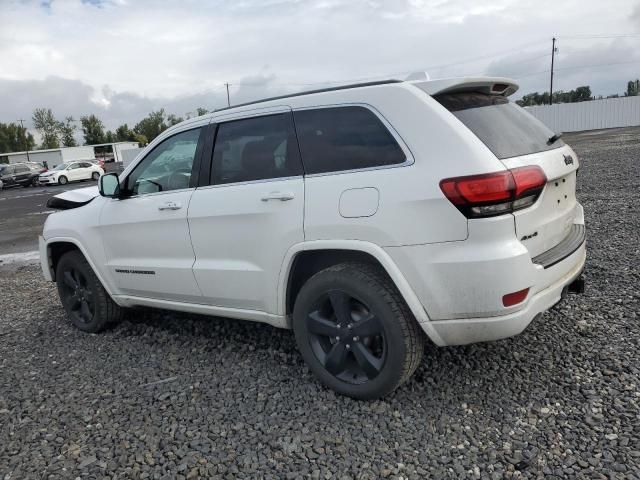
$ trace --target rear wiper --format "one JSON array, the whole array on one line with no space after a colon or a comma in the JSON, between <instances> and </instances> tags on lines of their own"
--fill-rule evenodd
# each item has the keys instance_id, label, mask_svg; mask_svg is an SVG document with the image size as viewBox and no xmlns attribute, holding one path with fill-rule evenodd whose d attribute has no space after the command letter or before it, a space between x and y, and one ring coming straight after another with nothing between
<instances>
[{"instance_id":1,"label":"rear wiper","mask_svg":"<svg viewBox=\"0 0 640 480\"><path fill-rule=\"evenodd\" d=\"M547 140L547 145L551 145L556 142L556 141L562 137L563 133L556 133Z\"/></svg>"}]
</instances>

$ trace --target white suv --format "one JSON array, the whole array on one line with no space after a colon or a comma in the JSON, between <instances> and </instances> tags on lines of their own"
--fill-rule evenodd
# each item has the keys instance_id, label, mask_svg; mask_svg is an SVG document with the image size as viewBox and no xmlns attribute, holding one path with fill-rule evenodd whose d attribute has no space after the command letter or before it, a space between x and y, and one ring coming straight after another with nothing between
<instances>
[{"instance_id":1,"label":"white suv","mask_svg":"<svg viewBox=\"0 0 640 480\"><path fill-rule=\"evenodd\" d=\"M57 283L61 300L74 326L95 333L120 318L122 307L145 306L258 321L293 330L303 358L323 383L339 392L357 398L376 398L388 393L410 377L420 362L426 337L440 347L500 339L520 333L537 316L555 304L567 290L581 290L585 252L584 212L574 196L578 163L575 153L547 128L507 98L518 86L505 78L470 78L432 81L383 81L280 97L226 109L176 125L154 140L122 174L101 176L98 190L68 192L64 207L82 206L48 216L40 246L44 277Z\"/></svg>"}]
</instances>

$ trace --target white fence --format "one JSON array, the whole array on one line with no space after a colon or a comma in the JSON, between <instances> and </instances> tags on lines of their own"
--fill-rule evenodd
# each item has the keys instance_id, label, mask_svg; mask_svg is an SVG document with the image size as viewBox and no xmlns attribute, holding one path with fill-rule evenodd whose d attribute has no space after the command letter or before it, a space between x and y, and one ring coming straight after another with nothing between
<instances>
[{"instance_id":1,"label":"white fence","mask_svg":"<svg viewBox=\"0 0 640 480\"><path fill-rule=\"evenodd\" d=\"M569 132L631 126L640 126L640 96L613 98L581 102L527 107L527 111L540 120L554 132Z\"/></svg>"}]
</instances>

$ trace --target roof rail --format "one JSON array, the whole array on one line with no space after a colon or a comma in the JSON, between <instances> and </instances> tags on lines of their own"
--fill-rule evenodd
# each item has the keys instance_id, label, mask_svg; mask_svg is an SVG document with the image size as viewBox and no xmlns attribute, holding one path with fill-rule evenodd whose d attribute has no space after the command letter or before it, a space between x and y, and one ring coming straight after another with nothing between
<instances>
[{"instance_id":1,"label":"roof rail","mask_svg":"<svg viewBox=\"0 0 640 480\"><path fill-rule=\"evenodd\" d=\"M392 79L375 81L351 84L314 90L304 91L296 93L266 98L218 109L213 112L214 113L240 107L257 104L270 101L308 95L327 92L343 90L364 87L381 85L398 83L402 83L402 80Z\"/></svg>"}]
</instances>

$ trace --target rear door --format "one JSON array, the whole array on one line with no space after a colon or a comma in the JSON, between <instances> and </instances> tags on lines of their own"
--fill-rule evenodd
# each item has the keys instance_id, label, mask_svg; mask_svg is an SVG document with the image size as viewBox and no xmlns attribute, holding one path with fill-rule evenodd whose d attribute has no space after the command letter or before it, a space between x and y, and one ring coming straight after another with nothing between
<instances>
[{"instance_id":1,"label":"rear door","mask_svg":"<svg viewBox=\"0 0 640 480\"><path fill-rule=\"evenodd\" d=\"M286 253L292 245L303 241L304 182L298 148L289 108L280 108L257 117L233 117L218 122L214 148L208 154L211 161L210 180L197 189L192 198L188 214L191 239L196 259L193 270L206 303L223 307L277 313L277 288L280 269Z\"/></svg>"},{"instance_id":2,"label":"rear door","mask_svg":"<svg viewBox=\"0 0 640 480\"><path fill-rule=\"evenodd\" d=\"M448 109L486 145L508 169L536 165L543 170L547 178L547 183L539 199L530 207L514 212L516 235L534 257L552 248L568 236L576 218L578 206L575 193L577 170L579 166L577 156L562 140L554 137L554 133L538 120L523 109L503 96L472 92L461 92L436 95L435 99Z\"/></svg>"}]
</instances>

